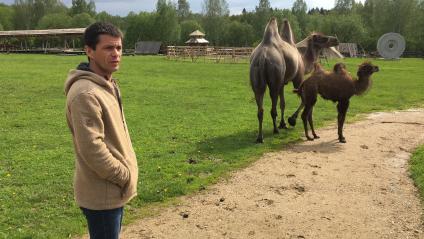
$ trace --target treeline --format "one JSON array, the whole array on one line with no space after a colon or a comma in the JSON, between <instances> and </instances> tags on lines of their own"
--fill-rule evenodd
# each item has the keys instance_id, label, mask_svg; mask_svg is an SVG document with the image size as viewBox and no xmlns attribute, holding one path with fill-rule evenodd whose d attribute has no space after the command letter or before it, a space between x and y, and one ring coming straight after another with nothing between
<instances>
[{"instance_id":1,"label":"treeline","mask_svg":"<svg viewBox=\"0 0 424 239\"><path fill-rule=\"evenodd\" d=\"M170 45L183 45L188 38L189 33L197 29L206 33L206 37L212 45L225 46L255 46L261 41L264 27L271 16L277 17L280 23L285 17L290 20L297 42L301 40L313 31L317 31L337 36L341 42L352 42L359 43L366 51L374 51L376 47L376 42L381 35L388 32L397 32L405 37L408 51L424 51L424 1L420 0L367 0L363 3L352 0L336 0L334 8L329 10L315 8L309 10L305 0L296 0L291 9L278 9L271 6L269 0L259 0L257 5L253 11L244 11L238 15L230 15L227 0L203 0L203 6L202 13L193 13L187 0L172 1L168 0L158 0L156 4L156 10L152 12L130 12L126 17L113 16L105 12L96 13L94 1L72 0L72 6L68 8L59 0L15 0L15 4L9 5L0 4L0 30L41 29L84 27L95 21L109 21L120 27L125 34L125 43L128 48L132 48L137 41L160 41Z\"/></svg>"}]
</instances>

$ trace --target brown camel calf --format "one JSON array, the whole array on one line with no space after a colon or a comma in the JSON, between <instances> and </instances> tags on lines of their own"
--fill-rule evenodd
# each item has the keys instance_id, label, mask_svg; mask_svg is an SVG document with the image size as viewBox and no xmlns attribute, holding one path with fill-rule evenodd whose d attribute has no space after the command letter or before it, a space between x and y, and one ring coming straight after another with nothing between
<instances>
[{"instance_id":1,"label":"brown camel calf","mask_svg":"<svg viewBox=\"0 0 424 239\"><path fill-rule=\"evenodd\" d=\"M319 138L314 129L312 116L313 108L317 100L317 95L320 94L324 99L339 103L337 104L338 116L338 138L340 143L346 143L345 137L343 135L343 127L346 115L349 105L350 98L354 95L361 95L368 90L371 84L371 76L374 72L378 72L379 68L369 62L365 62L358 66L357 74L358 78L357 80L352 79L346 70L346 66L342 63L336 64L332 72L325 71L317 62L315 65L315 69L311 76L301 84L298 90L294 90L302 97L302 102L297 111L290 118L289 122L293 125L301 108L305 106L301 116L304 124L305 135L308 140L311 140ZM309 136L308 129L308 121L314 138Z\"/></svg>"}]
</instances>

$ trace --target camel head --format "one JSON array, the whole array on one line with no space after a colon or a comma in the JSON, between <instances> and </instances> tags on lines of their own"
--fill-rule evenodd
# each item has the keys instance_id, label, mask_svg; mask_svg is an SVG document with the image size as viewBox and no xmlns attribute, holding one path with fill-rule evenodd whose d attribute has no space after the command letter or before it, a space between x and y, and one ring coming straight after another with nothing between
<instances>
[{"instance_id":1,"label":"camel head","mask_svg":"<svg viewBox=\"0 0 424 239\"><path fill-rule=\"evenodd\" d=\"M359 77L371 76L374 72L378 72L379 71L379 67L375 65L368 61L365 62L358 66L358 70L357 75Z\"/></svg>"},{"instance_id":2,"label":"camel head","mask_svg":"<svg viewBox=\"0 0 424 239\"><path fill-rule=\"evenodd\" d=\"M309 36L310 44L312 44L315 48L322 49L331 47L339 45L339 41L338 41L337 37L332 36L328 36L321 33L316 33L314 32Z\"/></svg>"},{"instance_id":3,"label":"camel head","mask_svg":"<svg viewBox=\"0 0 424 239\"><path fill-rule=\"evenodd\" d=\"M338 45L339 43L337 38L332 36L328 36L321 33L312 32L307 38L295 45L301 53L304 61L305 67L305 74L310 73L313 69L313 63L318 60L320 54L323 49Z\"/></svg>"}]
</instances>

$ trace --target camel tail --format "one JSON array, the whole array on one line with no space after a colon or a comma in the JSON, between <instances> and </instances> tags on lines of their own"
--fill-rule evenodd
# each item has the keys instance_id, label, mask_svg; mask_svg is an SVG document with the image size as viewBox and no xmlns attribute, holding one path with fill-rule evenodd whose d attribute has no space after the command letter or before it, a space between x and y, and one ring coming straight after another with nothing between
<instances>
[{"instance_id":1,"label":"camel tail","mask_svg":"<svg viewBox=\"0 0 424 239\"><path fill-rule=\"evenodd\" d=\"M250 84L252 88L255 92L259 90L260 91L266 87L267 77L267 67L266 54L262 54L257 57L257 58L253 60L251 68L250 76L251 80L250 79Z\"/></svg>"},{"instance_id":2,"label":"camel tail","mask_svg":"<svg viewBox=\"0 0 424 239\"><path fill-rule=\"evenodd\" d=\"M266 82L268 77L267 74L267 62L266 57L267 59L266 53L262 55L259 60L259 63L261 67L260 66L261 71L260 72L260 76L261 80Z\"/></svg>"}]
</instances>

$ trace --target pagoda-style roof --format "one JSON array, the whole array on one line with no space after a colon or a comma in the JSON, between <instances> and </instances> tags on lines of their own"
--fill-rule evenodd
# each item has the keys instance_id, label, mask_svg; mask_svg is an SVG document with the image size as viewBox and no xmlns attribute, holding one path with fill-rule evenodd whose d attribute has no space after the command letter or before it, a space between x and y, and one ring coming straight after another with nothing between
<instances>
[{"instance_id":1,"label":"pagoda-style roof","mask_svg":"<svg viewBox=\"0 0 424 239\"><path fill-rule=\"evenodd\" d=\"M201 38L192 38L190 39L184 43L188 44L209 44L209 41L205 40L207 39Z\"/></svg>"},{"instance_id":2,"label":"pagoda-style roof","mask_svg":"<svg viewBox=\"0 0 424 239\"><path fill-rule=\"evenodd\" d=\"M193 37L203 37L206 35L198 30L197 30L193 32L188 36Z\"/></svg>"}]
</instances>

